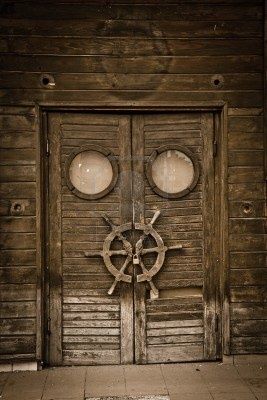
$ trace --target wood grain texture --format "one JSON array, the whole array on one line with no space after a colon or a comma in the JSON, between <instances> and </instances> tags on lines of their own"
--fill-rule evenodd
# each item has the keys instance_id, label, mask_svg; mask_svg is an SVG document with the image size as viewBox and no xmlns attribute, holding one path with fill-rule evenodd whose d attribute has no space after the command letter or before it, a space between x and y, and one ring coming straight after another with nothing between
<instances>
[{"instance_id":1,"label":"wood grain texture","mask_svg":"<svg viewBox=\"0 0 267 400\"><path fill-rule=\"evenodd\" d=\"M261 285L266 280L265 273L266 259L261 250L266 248L264 218L264 195L262 191L264 179L263 165L264 161L263 140L263 118L262 113L258 114L244 110L243 112L232 112L229 121L229 162L230 166L228 175L230 204L229 205L230 217L229 224L230 274L231 324L231 352L235 354L240 353L259 352L264 351L264 338L267 334L262 330L257 330L255 323L250 319L254 318L250 310L255 304L255 315L257 315L257 303L264 302L265 290ZM247 201L252 212L246 213L245 207ZM247 302L248 307L241 308L240 302ZM254 195L250 194L255 190Z\"/></svg>"},{"instance_id":2,"label":"wood grain texture","mask_svg":"<svg viewBox=\"0 0 267 400\"><path fill-rule=\"evenodd\" d=\"M50 41L42 41L42 46L40 46L40 38L33 36L21 37L7 36L2 36L0 40L0 49L2 53L31 54L45 54L56 55L60 54L69 55L93 55L98 54L104 56L119 56L123 54L126 56L150 56L158 53L163 56L174 55L172 56L213 55L240 55L251 54L251 46L253 46L253 55L262 55L263 51L262 42L253 38L241 38L230 41L223 38L206 38L197 40L193 38L179 38L165 39L163 45L161 39L155 37L153 41L149 38L135 38L131 37L125 38L95 37L91 37L89 42L87 38L81 37L55 37Z\"/></svg>"},{"instance_id":3,"label":"wood grain texture","mask_svg":"<svg viewBox=\"0 0 267 400\"><path fill-rule=\"evenodd\" d=\"M146 4L131 2L123 4L116 3L114 4L110 3L108 7L101 4L86 4L86 1L78 7L73 8L72 4L66 3L64 8L59 5L55 5L49 4L45 5L41 4L37 9L31 6L31 2L27 1L25 5L19 2L13 3L13 7L4 7L1 14L3 18L13 18L20 19L24 18L37 19L41 18L47 20L51 19L51 14L56 19L85 19L90 21L101 20L142 20L173 20L177 21L182 20L187 20L191 21L198 20L236 20L260 20L262 17L262 8L257 4L246 4L240 9L239 4L214 4L213 8L210 7L209 2L205 4L197 4L193 7L189 4L171 4L169 1L167 7L163 8L158 5L152 6L154 2L146 2Z\"/></svg>"},{"instance_id":4,"label":"wood grain texture","mask_svg":"<svg viewBox=\"0 0 267 400\"><path fill-rule=\"evenodd\" d=\"M216 139L215 134L214 119L212 114L207 114L202 116L203 142L203 146L205 150L205 154L203 157L203 173L204 177L203 182L203 235L204 241L203 268L204 272L203 287L204 315L204 357L208 359L215 359L217 351L216 318L216 286L213 282L218 282L217 261L216 236L215 219L216 205L215 201L216 197L215 180L215 161L213 144Z\"/></svg>"},{"instance_id":5,"label":"wood grain texture","mask_svg":"<svg viewBox=\"0 0 267 400\"><path fill-rule=\"evenodd\" d=\"M145 187L144 176L145 172L144 161L145 146L144 135L144 115L137 115L133 117L132 124L132 144L133 166L133 206L134 208L133 223L145 223ZM135 331L135 362L138 364L143 364L147 363L146 323L146 306L145 302L146 294L146 288L144 284L135 283L134 290L134 299ZM136 281L137 272L136 268L134 268L134 276ZM135 239L140 239L136 234Z\"/></svg>"},{"instance_id":6,"label":"wood grain texture","mask_svg":"<svg viewBox=\"0 0 267 400\"><path fill-rule=\"evenodd\" d=\"M213 115L196 113L186 114L160 115L147 114L144 118L143 126L145 142L145 154L150 155L154 150L163 145L173 145L178 144L189 148L193 153L197 152L201 170L201 174L198 184L192 193L198 192L200 199L191 200L190 194L178 199L165 199L153 193L150 187L146 184L145 193L145 213L147 222L158 208L162 212L156 224L156 230L162 235L165 245L182 244L184 249L178 254L166 254L166 258L162 269L154 279L155 285L162 291L198 287L201 294L203 289L203 281L205 280L204 298L182 297L151 300L146 299L146 311L147 327L152 325L153 329L147 329L147 362L154 362L158 359L162 362L216 358L217 347L217 337L214 331L216 300L213 287L217 272L213 276L214 265L207 268L207 274L203 276L204 260L214 247L213 243L203 244L208 231L213 239L216 233L210 228L204 232L203 228L209 215L211 226L214 226L214 216L211 211L214 206L214 187L213 148L214 132ZM188 249L194 251L194 257L187 255ZM146 265L153 265L153 260L146 259ZM184 345L191 343L192 351ZM196 328L195 324L196 320L200 322ZM209 160L210 164L206 165L205 160ZM193 143L192 138L199 139ZM184 222L186 228L181 227ZM203 203L202 197L206 199ZM210 202L208 206L207 197Z\"/></svg>"},{"instance_id":7,"label":"wood grain texture","mask_svg":"<svg viewBox=\"0 0 267 400\"><path fill-rule=\"evenodd\" d=\"M119 138L120 156L121 160L120 165L120 213L121 223L127 223L131 221L133 217L132 200L132 174L131 155L132 151L131 136L131 120L130 116L125 116L120 118L118 131ZM134 332L133 287L124 283L121 283L120 297L121 305L120 338L121 364L132 364L134 361ZM127 273L131 272L131 267L129 267Z\"/></svg>"},{"instance_id":8,"label":"wood grain texture","mask_svg":"<svg viewBox=\"0 0 267 400\"><path fill-rule=\"evenodd\" d=\"M49 221L49 229L46 240L49 243L47 259L50 268L48 277L49 281L49 301L47 310L47 323L49 327L47 334L49 334L49 360L52 365L61 365L62 361L62 256L61 233L61 180L60 173L61 169L60 162L60 154L61 118L60 114L55 114L50 116L48 123L48 139L51 147L51 151L48 162L49 176L49 185L47 203L47 217Z\"/></svg>"},{"instance_id":9,"label":"wood grain texture","mask_svg":"<svg viewBox=\"0 0 267 400\"><path fill-rule=\"evenodd\" d=\"M249 308L263 302L265 297L260 280L264 276L266 263L263 221L266 214L264 180L266 176L266 27L266 8L263 0L216 0L180 2L169 0L164 6L160 0L134 1L116 0L116 4L104 5L95 0L81 1L73 7L73 0L55 4L36 4L31 1L6 1L1 8L0 48L1 54L0 155L1 173L0 192L1 268L10 270L5 274L7 281L1 284L1 298L7 305L11 295L19 310L24 301L35 301L35 283L7 283L18 279L14 268L33 271L27 278L32 282L35 278L36 255L40 267L40 238L35 216L39 221L41 187L37 140L40 123L36 117L35 103L63 104L116 103L148 106L149 102L160 105L167 101L183 104L191 101L208 103L224 101L228 106L228 142L227 146L229 169L223 178L229 211L230 252L227 247L228 220L225 220L224 263L230 270L231 281L226 273L232 310L231 319L224 318L224 326L235 323L237 312L234 304L246 303L250 306L241 313L249 322L231 330L232 340L227 351L237 354L262 351L266 346L264 333L260 334L252 320L253 314ZM96 219L90 219L94 211L105 211L119 222L116 193L99 204L92 203L93 212L63 186L62 191L62 209L64 213L62 228L64 241L71 244L64 247L66 275L65 292L78 297L83 293L104 293L110 284L108 279L102 280L97 288L97 280L83 281L97 273L97 263L82 264L84 234L100 243L109 230ZM200 285L199 266L199 245L202 222L198 215L203 199L199 186L197 191L188 195L188 202L181 205L173 203L173 210L145 188L148 204L164 207L164 228L158 227L161 235L170 241L173 235L186 246L180 263L179 257L169 257L162 286L188 285L195 275L195 284ZM34 339L27 341L21 333L4 342L2 359L35 358ZM84 357L81 348L64 348L67 363L78 362L80 356L86 364L86 357L105 359L118 364L121 357L117 348L113 355L109 347L92 354L88 347ZM116 312L76 313L80 318L109 317L119 318ZM41 82L42 73L50 73L55 79L55 87L44 87ZM167 322L168 315L148 314L148 323ZM15 202L23 204L23 215L11 215L11 209ZM151 140L146 156L160 138L158 131L150 132ZM189 145L192 150L199 145L199 136L195 135ZM87 138L85 130L79 127L79 144ZM65 140L71 139L72 127L65 131ZM163 351L148 354L154 361ZM146 211L148 219L154 213L150 205ZM70 241L72 233L77 235L77 242ZM247 285L241 286L239 276L245 279ZM171 281L182 264L184 269ZM36 231L37 242L29 240ZM165 131L165 141L171 138L170 133ZM218 85L213 84L216 77L220 80ZM189 354L187 345L182 354ZM68 150L65 145L63 151L66 157ZM185 271L190 274L190 279L185 278ZM77 267L77 275L70 271ZM106 144L115 142L106 138ZM111 130L104 134L109 138ZM242 337L241 326L246 337ZM15 354L9 354L9 347ZM99 135L97 140L105 139Z\"/></svg>"},{"instance_id":10,"label":"wood grain texture","mask_svg":"<svg viewBox=\"0 0 267 400\"><path fill-rule=\"evenodd\" d=\"M84 24L79 20L72 19L72 36L90 37L95 36L106 37L106 36L122 38L129 37L143 38L147 37L160 39L161 38L213 38L220 37L232 39L235 38L262 37L261 26L261 20L249 20L225 21L221 22L200 20L194 21L174 21L158 20L157 32L148 20L110 20L108 24L105 20L96 21L92 20L86 20ZM0 33L3 35L9 34L25 36L68 36L69 32L69 20L62 20L59 25L56 19L37 19L36 21L28 19L9 19L1 18L1 26Z\"/></svg>"},{"instance_id":11,"label":"wood grain texture","mask_svg":"<svg viewBox=\"0 0 267 400\"><path fill-rule=\"evenodd\" d=\"M0 360L8 360L11 356L14 360L26 358L35 359L36 325L35 296L36 292L36 243L35 192L36 171L35 166L36 160L35 149L35 116L33 107L14 107L2 106L0 110L0 167L1 173L0 208L0 259L1 303L1 331Z\"/></svg>"},{"instance_id":12,"label":"wood grain texture","mask_svg":"<svg viewBox=\"0 0 267 400\"><path fill-rule=\"evenodd\" d=\"M105 80L102 73L69 73L71 72L53 73L56 84L55 90L137 90L151 90L170 91L174 89L181 91L212 91L257 90L261 90L262 86L262 73L225 73L223 79L223 86L217 87L214 83L214 75L206 73L201 74L179 73L168 74L164 73L158 74L150 73L152 74L120 73L117 72L105 74ZM0 82L2 89L14 89L19 87L26 89L42 89L41 78L39 72L1 72Z\"/></svg>"},{"instance_id":13,"label":"wood grain texture","mask_svg":"<svg viewBox=\"0 0 267 400\"><path fill-rule=\"evenodd\" d=\"M84 252L90 250L102 250L104 238L110 233L110 228L101 216L104 212L111 218L112 222L117 224L129 222L132 218L131 193L131 160L130 119L128 115L120 116L116 114L80 113L67 114L63 113L59 116L61 123L51 122L53 130L60 129L60 135L56 135L58 142L58 151L55 157L60 168L53 169L58 181L57 193L65 194L60 200L61 209L56 213L62 224L62 231L60 236L57 240L50 238L55 242L60 242L62 246L62 256L59 261L61 266L60 275L64 290L56 295L62 306L62 322L55 327L58 337L58 348L50 350L54 353L50 360L55 357L61 345L63 365L76 364L86 364L133 363L133 313L132 286L118 284L113 296L109 296L107 292L114 280L113 276L109 273L100 257L84 258ZM80 146L93 144L104 146L109 150L113 150L119 166L119 178L116 187L102 199L90 201L76 197L66 185L66 165L67 157ZM119 269L120 260L111 259ZM110 141L104 138L109 135ZM50 304L50 310L54 308ZM57 234L59 234L57 223Z\"/></svg>"}]
</instances>

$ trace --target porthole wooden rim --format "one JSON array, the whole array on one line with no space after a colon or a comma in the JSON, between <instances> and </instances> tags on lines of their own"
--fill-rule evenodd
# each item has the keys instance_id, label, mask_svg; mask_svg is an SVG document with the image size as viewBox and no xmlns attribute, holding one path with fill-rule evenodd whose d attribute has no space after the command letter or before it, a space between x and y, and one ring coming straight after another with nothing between
<instances>
[{"instance_id":1,"label":"porthole wooden rim","mask_svg":"<svg viewBox=\"0 0 267 400\"><path fill-rule=\"evenodd\" d=\"M193 190L197 183L199 178L200 172L199 164L196 156L187 148L183 146L177 145L166 145L158 148L151 153L147 162L146 171L146 176L148 180L150 186L153 191L162 197L176 199L184 196L189 193ZM152 176L152 165L158 155L169 150L177 150L183 153L189 157L193 164L194 171L194 175L193 180L189 186L181 191L174 193L169 193L162 190L157 186Z\"/></svg>"},{"instance_id":2,"label":"porthole wooden rim","mask_svg":"<svg viewBox=\"0 0 267 400\"><path fill-rule=\"evenodd\" d=\"M75 195L80 198L88 200L93 200L101 198L108 194L115 186L117 182L118 178L119 170L117 161L116 157L112 151L108 149L98 145L86 145L80 147L72 152L68 157L65 164L65 176L68 188ZM89 194L83 193L76 188L72 183L70 179L69 169L71 164L73 160L76 156L85 151L95 151L100 153L107 157L111 164L112 168L112 179L109 185L105 189L98 193L93 194Z\"/></svg>"}]
</instances>

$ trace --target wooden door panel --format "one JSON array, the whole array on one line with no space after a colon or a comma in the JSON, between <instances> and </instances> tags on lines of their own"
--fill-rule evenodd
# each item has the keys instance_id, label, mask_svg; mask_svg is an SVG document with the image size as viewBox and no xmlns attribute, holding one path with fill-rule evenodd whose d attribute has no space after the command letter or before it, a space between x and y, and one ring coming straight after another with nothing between
<instances>
[{"instance_id":1,"label":"wooden door panel","mask_svg":"<svg viewBox=\"0 0 267 400\"><path fill-rule=\"evenodd\" d=\"M201 360L216 358L217 335L216 330L216 286L218 276L214 261L215 253L215 162L213 157L214 125L212 113L182 113L126 115L91 113L56 113L48 116L48 135L51 151L48 160L48 204L47 209L48 255L47 262L50 268L48 280L49 294L47 323L50 322L49 355L50 365L79 365L172 362ZM166 252L164 263L159 273L152 278L159 291L159 299L152 298L148 283L137 283L137 276L141 271L129 265L127 272L133 275L133 284L119 282L112 296L107 293L114 279L105 266L102 257L85 257L85 252L101 252L105 238L110 232L110 228L101 216L101 212L107 214L115 224L133 223L148 223L157 209L161 214L154 227L163 239L165 246L182 245L182 250ZM113 152L119 165L119 178L114 188L101 199L86 199L78 197L69 189L65 169L69 156L78 149L89 145L99 145ZM185 147L194 154L200 168L200 173L196 186L182 198L163 198L151 188L145 171L148 158L155 149L165 145ZM154 255L145 255L144 260L147 269L151 268L155 261ZM140 235L132 230L129 237L134 247ZM119 270L122 265L122 259L113 262Z\"/></svg>"},{"instance_id":2,"label":"wooden door panel","mask_svg":"<svg viewBox=\"0 0 267 400\"><path fill-rule=\"evenodd\" d=\"M121 315L125 313L119 289L110 297L107 293L114 279L105 267L101 257L85 258L84 251L102 251L104 239L111 230L100 214L105 213L111 218L113 223L119 224L131 220L130 194L131 184L131 169L127 166L130 162L130 118L126 116L96 114L62 113L51 117L49 137L51 144L50 169L50 190L49 203L53 204L56 195L57 209L50 209L50 225L56 216L56 223L50 237L50 254L56 254L57 262L56 280L54 274L53 263L50 263L50 311L51 325L50 348L50 363L67 365L80 364L120 364L126 350L125 345L121 353L122 331L124 337L128 328L121 320ZM67 184L65 168L66 161L73 151L87 145L99 145L113 152L119 164L119 179L114 189L102 198L94 200L80 198L71 192ZM129 287L126 292L122 290L123 296L127 298ZM61 246L61 255L58 249L56 241ZM128 305L128 312L132 312L132 305Z\"/></svg>"},{"instance_id":3,"label":"wooden door panel","mask_svg":"<svg viewBox=\"0 0 267 400\"><path fill-rule=\"evenodd\" d=\"M135 306L136 310L136 332L140 332L136 339L136 361L142 363L188 361L214 358L216 349L215 319L215 301L214 288L216 284L215 275L212 271L214 264L213 242L214 238L214 164L212 146L214 138L213 119L213 114L188 113L186 114L153 114L134 117L133 128L133 147L138 148L138 158L144 156L146 161L153 151L163 145L182 146L190 150L196 157L200 166L200 175L196 186L189 194L177 199L164 198L154 192L145 176L145 166L139 166L139 174L143 176L142 189L134 190L134 194L139 195L139 220L148 223L156 210L161 210L161 214L154 226L161 236L166 247L179 243L184 247L180 252L171 251L166 253L165 261L161 271L152 279L159 290L159 299L149 299L149 290L141 289L136 285L138 302ZM147 268L151 267L154 261L148 257L145 261ZM141 304L141 313L139 309Z\"/></svg>"}]
</instances>

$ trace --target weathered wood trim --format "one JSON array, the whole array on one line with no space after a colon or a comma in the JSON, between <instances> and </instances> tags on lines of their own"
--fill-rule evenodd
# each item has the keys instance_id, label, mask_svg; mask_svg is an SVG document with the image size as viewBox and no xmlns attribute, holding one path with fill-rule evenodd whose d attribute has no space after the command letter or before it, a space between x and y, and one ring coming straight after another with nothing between
<instances>
[{"instance_id":1,"label":"weathered wood trim","mask_svg":"<svg viewBox=\"0 0 267 400\"><path fill-rule=\"evenodd\" d=\"M216 322L216 294L217 278L216 269L217 264L216 260L216 256L215 217L215 171L214 142L214 116L210 113L202 114L201 121L203 136L203 146L204 150L203 161L203 219L204 241L203 265L204 271L203 293L204 309L204 359L215 359L217 347Z\"/></svg>"},{"instance_id":2,"label":"weathered wood trim","mask_svg":"<svg viewBox=\"0 0 267 400\"><path fill-rule=\"evenodd\" d=\"M229 354L230 333L229 318L229 264L228 241L228 202L227 198L228 180L228 161L227 128L228 109L226 104L222 110L221 117L217 112L214 116L215 130L215 138L219 150L216 157L215 170L215 203L218 207L215 216L215 225L216 237L220 238L216 243L216 254L217 278L218 286L216 292L216 312L218 320L217 345L217 357L220 358L222 354Z\"/></svg>"},{"instance_id":3,"label":"weathered wood trim","mask_svg":"<svg viewBox=\"0 0 267 400\"><path fill-rule=\"evenodd\" d=\"M40 4L38 8L31 7L32 2L28 1L22 6L23 1L16 1L12 13L13 18L29 19L29 21L36 18L40 15L45 19L52 19L65 21L72 18L81 22L85 19L91 22L106 20L115 20L121 23L131 17L131 20L138 21L142 12L147 21L155 19L161 22L174 21L178 22L186 20L193 21L226 20L230 13L233 20L245 20L249 19L256 20L260 19L261 13L260 2L256 0L252 2L242 1L244 8L240 8L240 0L235 0L234 2L222 0L220 1L207 1L203 4L198 0L183 2L178 2L183 4L183 9L178 13L175 6L177 2L168 0L168 7L164 9L150 6L161 4L159 0L137 1L117 1L111 2L108 8L104 2L90 1L82 1L79 7L72 8L72 0L64 1L64 9L60 3L56 4L50 3L44 4ZM10 16L9 8L2 11L2 17L4 20ZM11 0L4 2L13 4Z\"/></svg>"},{"instance_id":4,"label":"weathered wood trim","mask_svg":"<svg viewBox=\"0 0 267 400\"><path fill-rule=\"evenodd\" d=\"M134 223L145 223L145 205L144 207L145 196L144 177L145 179L144 162L144 119L143 115L134 115L132 118L132 131L133 177L133 197L134 219ZM138 364L145 364L147 361L146 328L146 312L145 301L146 289L145 285L136 282L136 271L134 271L134 297L135 319L135 362Z\"/></svg>"},{"instance_id":5,"label":"weathered wood trim","mask_svg":"<svg viewBox=\"0 0 267 400\"><path fill-rule=\"evenodd\" d=\"M49 207L48 203L49 195L49 158L46 156L43 160L43 183L42 181L43 189L42 203L43 207L43 227L44 231L43 254L43 272L42 270L43 278L42 296L43 300L43 324L42 328L43 332L43 338L42 359L44 364L49 364L49 333L46 328L48 327L49 313L49 246L48 234L49 230ZM43 156L46 155L46 145L48 138L48 113L44 110L40 110L42 125L42 150Z\"/></svg>"},{"instance_id":6,"label":"weathered wood trim","mask_svg":"<svg viewBox=\"0 0 267 400\"><path fill-rule=\"evenodd\" d=\"M221 325L223 339L222 346L223 355L230 355L230 284L229 247L229 214L228 191L228 107L226 103L222 111L221 120L219 147L221 147L220 158L221 156L220 165L221 189L221 200L220 204L221 216L220 230L221 242L221 287L222 327Z\"/></svg>"},{"instance_id":7,"label":"weathered wood trim","mask_svg":"<svg viewBox=\"0 0 267 400\"><path fill-rule=\"evenodd\" d=\"M132 183L131 160L131 123L130 116L121 116L119 120L119 136L120 158L120 170L119 174L120 188L120 204L121 224L132 222ZM121 282L120 296L121 302L121 364L132 364L134 361L134 330L133 307L133 285L131 285Z\"/></svg>"},{"instance_id":8,"label":"weathered wood trim","mask_svg":"<svg viewBox=\"0 0 267 400\"><path fill-rule=\"evenodd\" d=\"M114 111L119 111L126 110L131 112L136 111L144 112L159 111L175 112L180 111L190 111L194 110L199 111L211 111L222 110L226 103L224 100L210 101L149 101L139 100L131 101L128 100L124 101L98 101L90 102L92 101L83 102L73 101L69 102L63 101L39 101L38 103L31 101L23 101L19 102L19 106L24 107L28 106L29 107L38 104L41 110L45 111ZM8 106L18 107L18 103L3 101L5 102L0 102L1 107Z\"/></svg>"},{"instance_id":9,"label":"weathered wood trim","mask_svg":"<svg viewBox=\"0 0 267 400\"><path fill-rule=\"evenodd\" d=\"M43 132L46 132L46 126L44 126L44 121L46 123L42 117L38 104L35 108L36 116L36 192L36 264L37 268L36 287L36 358L38 362L42 362L44 340L43 333L43 322L44 318L43 299L43 277L44 245L44 221L43 217L44 213L43 206L44 191L43 178Z\"/></svg>"},{"instance_id":10,"label":"weathered wood trim","mask_svg":"<svg viewBox=\"0 0 267 400\"><path fill-rule=\"evenodd\" d=\"M49 336L49 361L50 365L62 365L62 278L61 227L61 173L60 150L61 129L60 125L61 117L57 112L56 114L50 114L48 118L48 138L50 143L49 166L49 190L48 205L49 231L46 236L49 240L49 254L48 258L49 278Z\"/></svg>"},{"instance_id":11,"label":"weathered wood trim","mask_svg":"<svg viewBox=\"0 0 267 400\"><path fill-rule=\"evenodd\" d=\"M224 101L216 102L200 102L179 103L169 102L161 103L149 102L120 102L109 104L98 103L91 104L70 103L72 104L49 104L45 103L39 104L40 112L59 111L72 111L76 110L83 111L128 111L132 113L157 111L160 112L198 111L199 112L203 111L218 112L220 127L220 132L222 136L222 142L219 146L223 156L221 160L221 194L222 200L221 207L222 211L221 224L221 229L222 251L221 258L223 259L222 268L224 271L228 269L228 262L227 233L228 221L224 219L227 217L227 209L228 205L226 200L227 180L227 166L223 165L223 159L227 159L227 133L226 129L227 115L227 105ZM142 348L139 349L139 354L136 353L136 362L142 363L146 362L146 357L145 342L141 343ZM221 298L225 298L227 295L225 291L226 287L223 282L228 279L228 275L222 278L221 293ZM126 210L120 212L122 220L128 221L129 210L125 202ZM229 314L229 306L227 310L224 303L224 315L223 330L229 332L229 325L225 325L225 315ZM125 360L122 352L121 357L122 362L128 363L131 362L131 354L129 352ZM143 307L143 312L145 306L143 300ZM224 346L228 343L226 339ZM227 348L224 352L226 354ZM142 325L145 326L143 321ZM137 306L140 308L140 304ZM143 217L144 219L144 210ZM44 351L43 356L44 359Z\"/></svg>"},{"instance_id":12,"label":"weathered wood trim","mask_svg":"<svg viewBox=\"0 0 267 400\"><path fill-rule=\"evenodd\" d=\"M222 129L218 113L214 113L214 133L213 140L215 144L216 150L216 154L214 158L214 170L215 174L214 191L214 202L215 206L214 225L215 232L214 232L216 240L215 241L214 251L215 281L217 283L214 288L215 292L215 302L217 323L216 342L216 358L222 358L222 311L223 309L221 301L223 294L221 286L221 283L223 275L223 270L221 267L223 262L222 255L222 234L221 230L222 220L221 199L222 183L221 177L222 157L222 151L217 151L217 148L221 149L222 145L221 133Z\"/></svg>"}]
</instances>

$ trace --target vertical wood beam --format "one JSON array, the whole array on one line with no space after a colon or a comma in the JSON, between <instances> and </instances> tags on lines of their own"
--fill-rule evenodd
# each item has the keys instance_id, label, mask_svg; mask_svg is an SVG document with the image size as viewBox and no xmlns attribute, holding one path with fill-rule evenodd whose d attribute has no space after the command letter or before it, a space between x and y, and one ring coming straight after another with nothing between
<instances>
[{"instance_id":1,"label":"vertical wood beam","mask_svg":"<svg viewBox=\"0 0 267 400\"><path fill-rule=\"evenodd\" d=\"M49 314L50 324L49 359L50 365L62 365L62 256L61 233L61 177L60 142L61 138L60 113L49 114L48 125L48 134L51 151L49 157L49 189L48 206L49 228L48 236L49 240L49 255L48 259L49 267Z\"/></svg>"},{"instance_id":2,"label":"vertical wood beam","mask_svg":"<svg viewBox=\"0 0 267 400\"><path fill-rule=\"evenodd\" d=\"M224 355L230 355L230 276L229 253L229 210L228 187L228 130L227 126L228 116L228 107L226 103L222 111L220 121L221 125L220 127L219 144L221 149L220 153L221 157L220 164L220 171L221 183L220 187L221 193L221 200L220 204L221 210L221 249L222 263L221 267L222 269L221 278L222 308L223 311L222 316L222 349Z\"/></svg>"},{"instance_id":3,"label":"vertical wood beam","mask_svg":"<svg viewBox=\"0 0 267 400\"><path fill-rule=\"evenodd\" d=\"M203 257L204 279L203 289L204 311L204 359L215 359L217 350L216 315L216 300L217 272L218 264L215 259L219 256L216 254L215 219L215 163L213 147L214 137L214 125L213 114L209 113L203 113L201 120L201 128L203 136L203 217L204 251Z\"/></svg>"},{"instance_id":4,"label":"vertical wood beam","mask_svg":"<svg viewBox=\"0 0 267 400\"><path fill-rule=\"evenodd\" d=\"M44 249L43 242L44 244L43 206L43 165L43 153L42 155L43 145L42 140L43 136L42 132L45 127L43 126L39 108L36 104L35 108L36 118L36 190L36 265L37 269L36 286L36 359L39 363L43 358L43 344L44 346L43 327L44 312L43 309L43 269Z\"/></svg>"},{"instance_id":5,"label":"vertical wood beam","mask_svg":"<svg viewBox=\"0 0 267 400\"><path fill-rule=\"evenodd\" d=\"M119 130L120 164L120 201L121 223L129 223L132 219L132 176L131 153L131 116L121 116L119 119ZM120 282L121 290L120 288L121 310L121 364L132 364L134 361L134 332L133 289L133 285L122 282Z\"/></svg>"},{"instance_id":6,"label":"vertical wood beam","mask_svg":"<svg viewBox=\"0 0 267 400\"><path fill-rule=\"evenodd\" d=\"M144 156L144 115L134 115L132 121L132 142L133 164L133 191L134 213L134 223L145 223L145 195ZM146 345L146 309L145 304L146 288L144 283L136 283L136 275L134 272L134 297L135 319L135 362L138 364L143 364L147 362Z\"/></svg>"}]
</instances>

